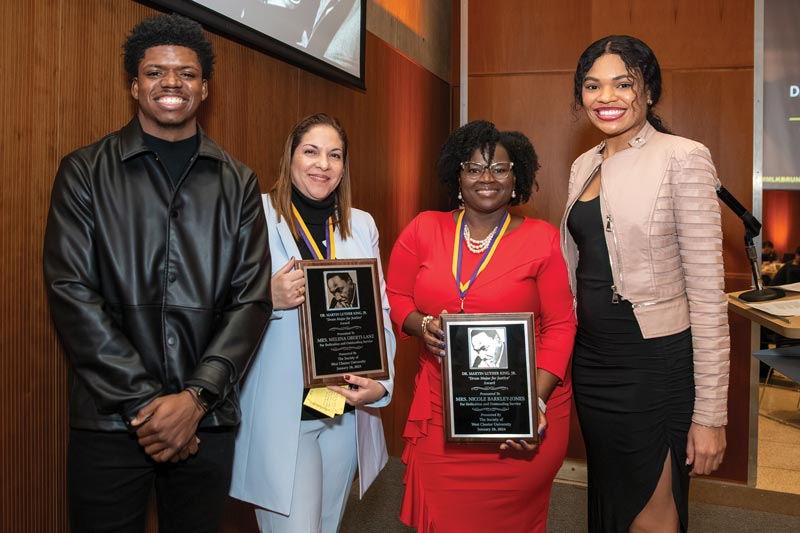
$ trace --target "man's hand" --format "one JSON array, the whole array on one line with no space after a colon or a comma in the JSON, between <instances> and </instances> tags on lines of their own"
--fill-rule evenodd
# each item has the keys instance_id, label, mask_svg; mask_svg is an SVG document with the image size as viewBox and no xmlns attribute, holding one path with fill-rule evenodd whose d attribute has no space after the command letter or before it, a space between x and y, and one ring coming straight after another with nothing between
<instances>
[{"instance_id":1,"label":"man's hand","mask_svg":"<svg viewBox=\"0 0 800 533\"><path fill-rule=\"evenodd\" d=\"M186 448L194 437L199 422L205 414L192 397L190 392L184 391L180 393L158 397L140 410L131 422L132 426L137 427L136 432L139 443L150 456L157 462L166 462Z\"/></svg>"},{"instance_id":2,"label":"man's hand","mask_svg":"<svg viewBox=\"0 0 800 533\"><path fill-rule=\"evenodd\" d=\"M189 443L181 450L170 459L170 462L176 463L185 460L189 457L194 455L198 453L200 440L195 434L194 438L190 439Z\"/></svg>"}]
</instances>

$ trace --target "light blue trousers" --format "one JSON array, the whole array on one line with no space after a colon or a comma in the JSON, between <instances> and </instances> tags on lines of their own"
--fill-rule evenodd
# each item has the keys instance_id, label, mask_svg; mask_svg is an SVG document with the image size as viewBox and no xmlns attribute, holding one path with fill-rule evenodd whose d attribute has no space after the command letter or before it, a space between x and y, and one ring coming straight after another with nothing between
<instances>
[{"instance_id":1,"label":"light blue trousers","mask_svg":"<svg viewBox=\"0 0 800 533\"><path fill-rule=\"evenodd\" d=\"M262 509L255 510L260 531L270 533L337 533L357 467L357 455L355 413L351 411L333 419L307 420L301 421L299 444L290 511L289 516Z\"/></svg>"}]
</instances>

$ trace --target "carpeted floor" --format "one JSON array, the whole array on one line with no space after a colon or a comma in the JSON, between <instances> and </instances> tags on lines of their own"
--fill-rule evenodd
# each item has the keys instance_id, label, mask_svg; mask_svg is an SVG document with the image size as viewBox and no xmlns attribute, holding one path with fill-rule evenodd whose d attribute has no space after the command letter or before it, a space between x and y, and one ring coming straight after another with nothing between
<instances>
[{"instance_id":1,"label":"carpeted floor","mask_svg":"<svg viewBox=\"0 0 800 533\"><path fill-rule=\"evenodd\" d=\"M404 467L399 459L392 457L384 470L362 500L358 500L357 483L352 491L341 529L341 533L407 533L415 530L402 524L397 518L403 490L402 476ZM708 533L731 532L743 533L768 531L772 533L800 532L800 516L796 516L691 501L690 506L690 532L695 533ZM548 520L548 531L556 533L586 532L586 488L580 485L558 482L554 484Z\"/></svg>"}]
</instances>

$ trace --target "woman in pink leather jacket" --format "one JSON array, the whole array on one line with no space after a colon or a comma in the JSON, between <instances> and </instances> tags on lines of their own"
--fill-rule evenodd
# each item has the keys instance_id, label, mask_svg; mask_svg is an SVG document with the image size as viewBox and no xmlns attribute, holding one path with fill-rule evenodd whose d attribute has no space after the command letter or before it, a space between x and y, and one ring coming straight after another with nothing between
<instances>
[{"instance_id":1,"label":"woman in pink leather jacket","mask_svg":"<svg viewBox=\"0 0 800 533\"><path fill-rule=\"evenodd\" d=\"M650 47L630 36L608 36L590 45L581 56L574 78L575 104L604 135L605 141L580 156L572 165L567 206L561 226L562 246L575 296L578 327L573 358L574 394L587 451L590 531L685 531L687 527L689 470L705 475L718 469L724 455L729 365L729 338L723 274L720 213L715 191L716 173L708 150L698 142L672 135L653 112L661 93L661 70Z\"/></svg>"}]
</instances>

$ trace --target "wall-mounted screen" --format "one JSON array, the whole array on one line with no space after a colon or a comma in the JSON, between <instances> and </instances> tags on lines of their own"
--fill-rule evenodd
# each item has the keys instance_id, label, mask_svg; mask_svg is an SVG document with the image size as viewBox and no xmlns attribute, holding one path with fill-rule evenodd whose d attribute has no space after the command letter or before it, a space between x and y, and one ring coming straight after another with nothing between
<instances>
[{"instance_id":1,"label":"wall-mounted screen","mask_svg":"<svg viewBox=\"0 0 800 533\"><path fill-rule=\"evenodd\" d=\"M800 34L797 30L797 24L800 19L800 3L796 0L764 0L764 55L763 70L764 74L763 97L763 143L762 184L763 190L777 189L800 190Z\"/></svg>"},{"instance_id":2,"label":"wall-mounted screen","mask_svg":"<svg viewBox=\"0 0 800 533\"><path fill-rule=\"evenodd\" d=\"M144 0L143 3L163 8L191 17L204 25L208 29L334 81L364 89L364 56L366 25L365 0Z\"/></svg>"}]
</instances>

